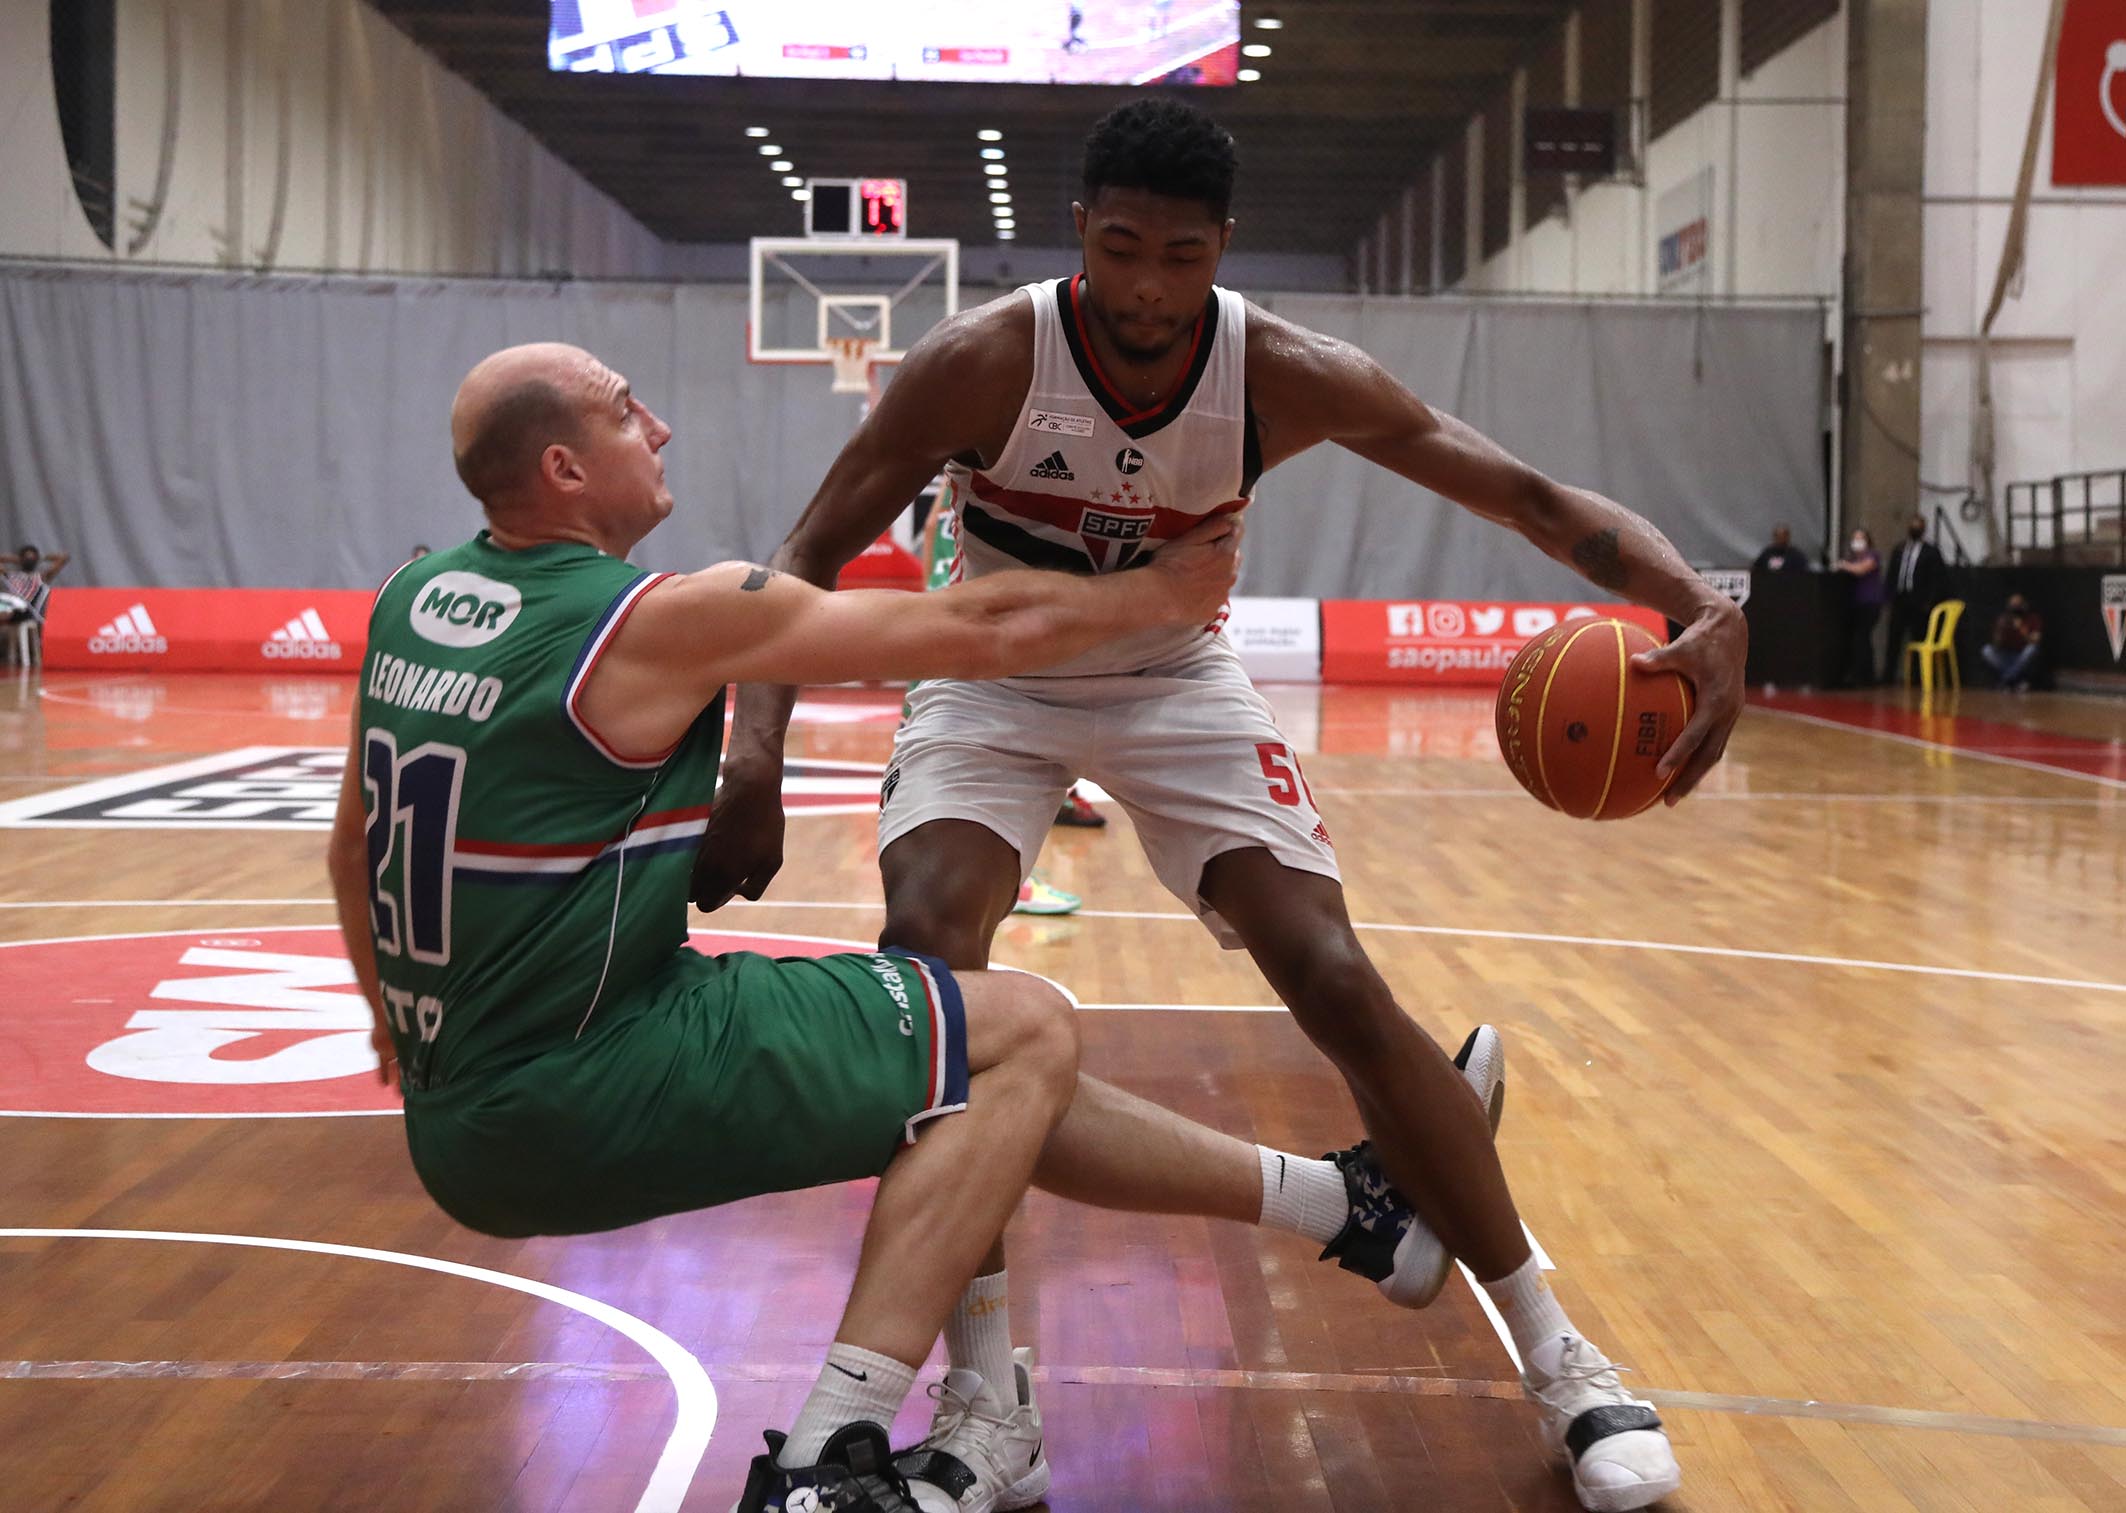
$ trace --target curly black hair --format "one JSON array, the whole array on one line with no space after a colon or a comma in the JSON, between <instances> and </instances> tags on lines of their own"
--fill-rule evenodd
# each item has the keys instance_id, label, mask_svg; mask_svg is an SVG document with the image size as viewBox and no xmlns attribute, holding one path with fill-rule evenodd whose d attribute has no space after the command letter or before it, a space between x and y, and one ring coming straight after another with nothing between
<instances>
[{"instance_id":1,"label":"curly black hair","mask_svg":"<svg viewBox=\"0 0 2126 1513\"><path fill-rule=\"evenodd\" d=\"M1199 200L1221 222L1228 214L1239 162L1233 137L1203 112L1172 98L1146 97L1119 107L1097 121L1086 141L1083 174L1085 202L1091 204L1103 188L1134 188L1173 198Z\"/></svg>"}]
</instances>

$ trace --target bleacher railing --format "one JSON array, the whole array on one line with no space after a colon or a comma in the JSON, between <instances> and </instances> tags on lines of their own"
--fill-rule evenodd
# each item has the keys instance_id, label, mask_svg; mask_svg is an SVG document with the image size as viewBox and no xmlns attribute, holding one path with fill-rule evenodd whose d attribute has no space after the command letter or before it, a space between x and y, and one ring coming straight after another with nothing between
<instances>
[{"instance_id":1,"label":"bleacher railing","mask_svg":"<svg viewBox=\"0 0 2126 1513\"><path fill-rule=\"evenodd\" d=\"M2115 562L2126 567L2126 469L2060 475L2047 480L2010 483L2005 492L2009 545L2012 560L2094 564Z\"/></svg>"}]
</instances>

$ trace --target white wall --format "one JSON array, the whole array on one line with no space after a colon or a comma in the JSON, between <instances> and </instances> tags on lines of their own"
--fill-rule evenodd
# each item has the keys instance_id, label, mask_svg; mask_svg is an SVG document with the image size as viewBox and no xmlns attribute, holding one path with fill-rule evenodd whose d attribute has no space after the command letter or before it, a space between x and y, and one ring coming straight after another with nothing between
<instances>
[{"instance_id":1,"label":"white wall","mask_svg":"<svg viewBox=\"0 0 2126 1513\"><path fill-rule=\"evenodd\" d=\"M2025 0L1963 0L1930 6L1928 42L1928 136L1925 172L1926 306L1921 384L1923 477L1962 483L1968 477L1975 343L1998 265L2041 58L2048 7ZM2028 225L2028 260L2021 293L2009 299L1994 327L1993 384L1996 413L1996 477L2000 484L2074 471L2126 468L2126 187L2081 190L2051 186L2051 106L2049 94Z\"/></svg>"},{"instance_id":2,"label":"white wall","mask_svg":"<svg viewBox=\"0 0 2126 1513\"><path fill-rule=\"evenodd\" d=\"M117 0L116 252L103 249L74 200L54 107L45 3L9 0L0 15L0 160L7 163L8 194L0 198L0 255L354 271L518 275L563 270L583 277L662 274L664 246L654 235L359 0ZM171 172L152 231L142 239L143 206L156 200L167 119L176 122Z\"/></svg>"},{"instance_id":3,"label":"white wall","mask_svg":"<svg viewBox=\"0 0 2126 1513\"><path fill-rule=\"evenodd\" d=\"M1644 184L1586 184L1568 198L1567 210L1518 235L1515 242L1473 269L1463 287L1476 290L1612 295L1656 294L1656 207L1662 194L1713 166L1712 289L1717 293L1750 297L1795 295L1836 298L1843 238L1846 18L1843 10L1722 92L1722 98L1668 130L1645 149ZM1737 7L1724 7L1731 24Z\"/></svg>"}]
</instances>

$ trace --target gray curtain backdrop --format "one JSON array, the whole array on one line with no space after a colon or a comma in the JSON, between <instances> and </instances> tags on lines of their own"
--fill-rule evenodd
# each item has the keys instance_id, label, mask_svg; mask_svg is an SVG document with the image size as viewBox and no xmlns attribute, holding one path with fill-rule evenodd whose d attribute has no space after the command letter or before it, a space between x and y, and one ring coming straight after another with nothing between
<instances>
[{"instance_id":1,"label":"gray curtain backdrop","mask_svg":"<svg viewBox=\"0 0 2126 1513\"><path fill-rule=\"evenodd\" d=\"M75 583L150 585L372 587L419 541L442 547L480 525L450 466L446 413L459 378L483 354L536 338L575 341L614 363L677 432L666 459L678 511L636 554L646 566L677 569L771 554L858 420L859 400L830 393L825 368L756 366L744 361L745 288L731 285L563 284L116 274L20 267L0 269L0 542L72 551ZM1281 315L1362 345L1430 402L1457 413L1554 475L1602 489L1647 514L1701 564L1746 563L1782 520L1808 551L1821 545L1819 310L1392 300L1286 294L1261 301ZM1264 478L1251 519L1244 592L1315 597L1577 597L1585 585L1520 542L1333 446L1292 461Z\"/></svg>"}]
</instances>

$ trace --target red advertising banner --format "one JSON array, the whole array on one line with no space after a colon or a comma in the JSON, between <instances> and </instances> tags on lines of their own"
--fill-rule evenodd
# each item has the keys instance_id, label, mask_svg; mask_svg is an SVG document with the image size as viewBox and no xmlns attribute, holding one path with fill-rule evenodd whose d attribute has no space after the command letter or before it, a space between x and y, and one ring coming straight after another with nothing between
<instances>
[{"instance_id":1,"label":"red advertising banner","mask_svg":"<svg viewBox=\"0 0 2126 1513\"><path fill-rule=\"evenodd\" d=\"M43 642L44 665L54 669L314 672L358 670L366 648L366 632L373 593L347 590L82 588L61 586L53 591Z\"/></svg>"},{"instance_id":2,"label":"red advertising banner","mask_svg":"<svg viewBox=\"0 0 2126 1513\"><path fill-rule=\"evenodd\" d=\"M2057 186L2126 185L2126 0L2069 0L2062 26L2056 63L2052 182Z\"/></svg>"},{"instance_id":3,"label":"red advertising banner","mask_svg":"<svg viewBox=\"0 0 2126 1513\"><path fill-rule=\"evenodd\" d=\"M1491 603L1468 601L1325 601L1322 605L1323 651L1321 680L1326 683L1495 685L1515 653L1530 639L1565 619L1606 616L1641 625L1665 641L1666 621L1656 612L1626 605Z\"/></svg>"}]
</instances>

